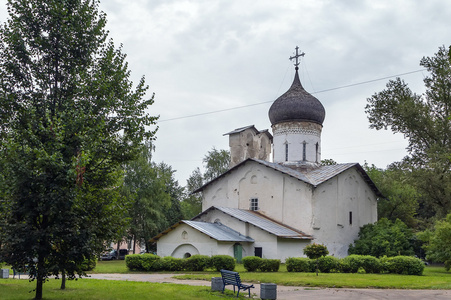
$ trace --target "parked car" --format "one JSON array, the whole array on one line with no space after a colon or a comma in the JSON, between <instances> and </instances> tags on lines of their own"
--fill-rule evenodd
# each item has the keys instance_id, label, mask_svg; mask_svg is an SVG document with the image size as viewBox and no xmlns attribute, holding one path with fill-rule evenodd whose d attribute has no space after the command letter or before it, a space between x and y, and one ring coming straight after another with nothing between
<instances>
[{"instance_id":1,"label":"parked car","mask_svg":"<svg viewBox=\"0 0 451 300\"><path fill-rule=\"evenodd\" d=\"M117 259L117 250L112 250L109 252L105 253L100 256L100 260L104 261L107 260L113 260Z\"/></svg>"},{"instance_id":2,"label":"parked car","mask_svg":"<svg viewBox=\"0 0 451 300\"><path fill-rule=\"evenodd\" d=\"M118 259L123 260L125 259L125 256L129 254L129 251L126 249L120 249L119 251L119 255Z\"/></svg>"}]
</instances>

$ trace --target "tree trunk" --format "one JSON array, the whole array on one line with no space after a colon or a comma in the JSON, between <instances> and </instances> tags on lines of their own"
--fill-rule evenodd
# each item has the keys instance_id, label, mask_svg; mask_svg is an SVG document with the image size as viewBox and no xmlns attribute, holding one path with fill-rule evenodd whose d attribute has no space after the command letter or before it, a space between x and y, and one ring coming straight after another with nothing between
<instances>
[{"instance_id":1,"label":"tree trunk","mask_svg":"<svg viewBox=\"0 0 451 300\"><path fill-rule=\"evenodd\" d=\"M66 286L66 275L65 270L63 270L62 275L62 280L60 289L63 290L65 290Z\"/></svg>"},{"instance_id":2,"label":"tree trunk","mask_svg":"<svg viewBox=\"0 0 451 300\"><path fill-rule=\"evenodd\" d=\"M133 254L135 254L136 242L136 237L137 236L133 235Z\"/></svg>"}]
</instances>

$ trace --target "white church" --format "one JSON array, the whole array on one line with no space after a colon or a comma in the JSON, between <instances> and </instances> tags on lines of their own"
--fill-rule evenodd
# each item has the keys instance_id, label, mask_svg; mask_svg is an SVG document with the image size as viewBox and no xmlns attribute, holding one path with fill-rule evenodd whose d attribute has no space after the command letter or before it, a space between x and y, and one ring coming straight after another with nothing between
<instances>
[{"instance_id":1,"label":"white church","mask_svg":"<svg viewBox=\"0 0 451 300\"><path fill-rule=\"evenodd\" d=\"M259 131L252 125L228 132L231 157L231 164L228 171L199 188L195 193L202 193L202 213L190 220L182 220L150 240L157 243L158 256L187 257L195 254L212 255L224 254L234 256L239 263L244 256L258 256L264 258L277 258L283 262L290 257L304 257L303 248L310 243L326 244L330 254L339 257L347 256L348 246L357 238L360 226L377 221L377 201L382 195L361 166L357 163L321 165L321 134L326 111L320 101L303 89L298 73L298 58L305 53L299 54L296 46L296 55L289 59L295 59L296 72L291 87L273 103L269 110L269 119L272 125L272 136L267 130Z\"/></svg>"}]
</instances>

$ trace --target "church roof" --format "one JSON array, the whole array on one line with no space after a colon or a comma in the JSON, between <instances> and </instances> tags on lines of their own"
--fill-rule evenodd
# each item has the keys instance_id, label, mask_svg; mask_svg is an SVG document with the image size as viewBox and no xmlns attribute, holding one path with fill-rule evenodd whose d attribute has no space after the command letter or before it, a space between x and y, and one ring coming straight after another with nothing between
<instances>
[{"instance_id":1,"label":"church roof","mask_svg":"<svg viewBox=\"0 0 451 300\"><path fill-rule=\"evenodd\" d=\"M218 241L233 242L254 242L254 239L243 235L229 227L224 225L220 223L211 223L207 222L182 220L167 229L151 239L150 242L155 242L163 236L167 234L174 229L182 224L185 224L197 230Z\"/></svg>"},{"instance_id":2,"label":"church roof","mask_svg":"<svg viewBox=\"0 0 451 300\"><path fill-rule=\"evenodd\" d=\"M272 125L273 125L285 122L300 121L317 123L317 124L322 125L325 118L325 110L320 101L305 90L300 81L297 69L295 75L291 88L286 92L273 102L269 110L269 118Z\"/></svg>"},{"instance_id":3,"label":"church roof","mask_svg":"<svg viewBox=\"0 0 451 300\"><path fill-rule=\"evenodd\" d=\"M240 133L248 129L252 129L256 134L261 134L263 133L267 135L270 140L272 140L273 137L272 136L269 132L268 129L261 130L261 131L256 129L254 125L250 125L244 127L238 128L230 132L223 134L223 136L228 135L237 134L235 133Z\"/></svg>"},{"instance_id":4,"label":"church roof","mask_svg":"<svg viewBox=\"0 0 451 300\"><path fill-rule=\"evenodd\" d=\"M276 236L284 238L305 239L313 239L313 237L293 228L289 226L276 221L258 212L236 208L212 206L197 216L192 219L196 219L212 210L218 210L239 220L248 223L257 227L267 232Z\"/></svg>"},{"instance_id":5,"label":"church roof","mask_svg":"<svg viewBox=\"0 0 451 300\"><path fill-rule=\"evenodd\" d=\"M269 162L267 161L249 158L238 164L221 175L192 192L195 193L202 191L205 187L221 178L236 169L249 162L255 162L302 181L315 187L316 187L332 178L349 169L354 168L359 172L378 197L383 197L382 193L378 190L376 186L362 167L357 163L350 163L331 165L319 166L318 168L310 169L298 169L276 163Z\"/></svg>"}]
</instances>

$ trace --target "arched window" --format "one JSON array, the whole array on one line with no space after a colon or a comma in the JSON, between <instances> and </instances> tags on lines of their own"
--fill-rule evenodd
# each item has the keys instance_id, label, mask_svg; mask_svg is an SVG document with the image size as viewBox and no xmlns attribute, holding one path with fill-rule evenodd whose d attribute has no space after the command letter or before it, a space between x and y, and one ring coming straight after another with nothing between
<instances>
[{"instance_id":1,"label":"arched window","mask_svg":"<svg viewBox=\"0 0 451 300\"><path fill-rule=\"evenodd\" d=\"M182 234L182 239L185 240L188 238L188 233L185 231L183 231Z\"/></svg>"},{"instance_id":2,"label":"arched window","mask_svg":"<svg viewBox=\"0 0 451 300\"><path fill-rule=\"evenodd\" d=\"M288 144L286 141L285 146L285 161L288 161Z\"/></svg>"},{"instance_id":3,"label":"arched window","mask_svg":"<svg viewBox=\"0 0 451 300\"><path fill-rule=\"evenodd\" d=\"M318 163L319 153L319 143L316 143L316 163Z\"/></svg>"}]
</instances>

